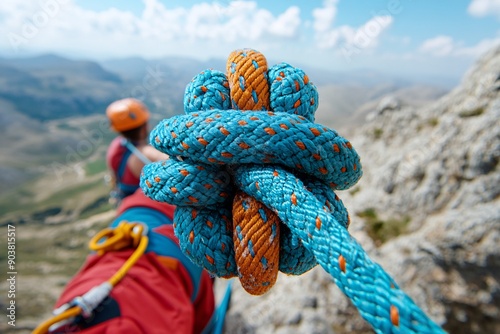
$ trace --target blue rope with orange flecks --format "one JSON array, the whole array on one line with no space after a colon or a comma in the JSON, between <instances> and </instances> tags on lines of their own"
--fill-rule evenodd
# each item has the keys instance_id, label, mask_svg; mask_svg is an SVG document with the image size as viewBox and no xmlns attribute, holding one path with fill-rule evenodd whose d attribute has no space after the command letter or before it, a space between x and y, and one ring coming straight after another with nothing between
<instances>
[{"instance_id":1,"label":"blue rope with orange flecks","mask_svg":"<svg viewBox=\"0 0 500 334\"><path fill-rule=\"evenodd\" d=\"M348 233L349 215L333 189L347 189L356 183L362 174L359 158L352 145L333 130L314 123L318 97L316 90L303 71L284 63L268 68L263 55L251 49L234 51L229 57L226 74L215 70L207 70L196 76L186 88L184 106L186 114L163 120L151 133L151 142L154 147L170 155L171 159L145 166L140 185L149 198L177 205L174 221L174 227L184 252L196 263L215 275L222 277L239 276L245 289L251 293L261 294L273 285L278 270L290 274L301 274L319 264L329 273L342 291L348 296L377 333L443 333L442 329L428 318L381 267L370 259L361 247Z\"/></svg>"}]
</instances>

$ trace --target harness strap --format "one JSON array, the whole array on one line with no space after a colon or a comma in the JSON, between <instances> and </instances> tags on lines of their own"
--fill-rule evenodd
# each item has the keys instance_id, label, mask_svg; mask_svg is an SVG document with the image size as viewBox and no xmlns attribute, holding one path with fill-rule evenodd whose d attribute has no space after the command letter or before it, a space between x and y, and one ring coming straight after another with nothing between
<instances>
[{"instance_id":1,"label":"harness strap","mask_svg":"<svg viewBox=\"0 0 500 334\"><path fill-rule=\"evenodd\" d=\"M156 255L169 257L177 259L184 267L187 270L192 282L193 290L191 297L191 301L194 302L198 295L202 273L202 269L196 265L188 258L184 254L174 240L162 234L154 232L156 229L166 225L172 225L172 221L158 211L144 207L135 207L127 210L117 219L111 224L111 228L118 226L122 220L131 221L145 221L149 229L148 234L149 242L145 252L154 252Z\"/></svg>"},{"instance_id":2,"label":"harness strap","mask_svg":"<svg viewBox=\"0 0 500 334\"><path fill-rule=\"evenodd\" d=\"M130 194L134 192L134 191L138 189L138 185L128 184L127 184L122 181L126 168L128 159L132 153L131 151L127 149L121 159L119 167L116 174L116 185L119 190L124 194Z\"/></svg>"},{"instance_id":3,"label":"harness strap","mask_svg":"<svg viewBox=\"0 0 500 334\"><path fill-rule=\"evenodd\" d=\"M122 142L123 147L124 146L141 160L144 164L148 164L152 162L150 159L149 159L139 150L128 140L124 139Z\"/></svg>"},{"instance_id":4,"label":"harness strap","mask_svg":"<svg viewBox=\"0 0 500 334\"><path fill-rule=\"evenodd\" d=\"M142 152L135 147L133 143L123 137L120 144L127 149L124 154L120 162L118 170L116 174L117 186L120 191L125 195L131 194L140 187L134 184L128 184L123 182L123 178L127 165L128 160L131 154L133 154L139 158L144 164L148 164L153 162L147 158Z\"/></svg>"}]
</instances>

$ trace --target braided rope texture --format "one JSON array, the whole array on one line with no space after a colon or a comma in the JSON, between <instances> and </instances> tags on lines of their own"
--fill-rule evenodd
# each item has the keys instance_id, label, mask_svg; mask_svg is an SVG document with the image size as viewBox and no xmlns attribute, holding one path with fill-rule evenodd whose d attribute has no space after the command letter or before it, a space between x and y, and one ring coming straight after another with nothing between
<instances>
[{"instance_id":1,"label":"braided rope texture","mask_svg":"<svg viewBox=\"0 0 500 334\"><path fill-rule=\"evenodd\" d=\"M174 227L182 249L192 261L219 277L239 277L243 287L251 294L260 295L269 290L275 282L279 271L292 275L300 275L319 264L329 273L342 291L348 296L377 333L443 333L442 329L432 322L396 284L381 267L370 259L361 247L348 233L349 214L334 191L348 189L361 178L362 170L359 157L350 142L331 129L313 122L318 103L317 90L304 72L284 62L268 68L266 58L254 49L235 50L228 58L225 74L216 70L206 70L199 74L187 85L184 100L185 114L162 120L150 134L152 146L169 155L171 159L144 166L140 186L151 199L176 205Z\"/></svg>"}]
</instances>

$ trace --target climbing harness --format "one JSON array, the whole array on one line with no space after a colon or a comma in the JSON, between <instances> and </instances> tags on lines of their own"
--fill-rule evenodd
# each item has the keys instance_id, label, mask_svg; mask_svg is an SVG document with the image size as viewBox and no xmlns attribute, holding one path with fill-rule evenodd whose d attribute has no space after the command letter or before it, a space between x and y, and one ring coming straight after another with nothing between
<instances>
[{"instance_id":1,"label":"climbing harness","mask_svg":"<svg viewBox=\"0 0 500 334\"><path fill-rule=\"evenodd\" d=\"M284 62L268 68L266 58L256 50L245 49L235 51L229 55L225 73L215 70L205 70L193 78L186 88L184 99L185 114L161 121L149 135L152 146L174 158L145 166L141 179L141 186L145 194L153 199L176 205L174 228L182 249L191 260L219 277L238 277L243 287L251 294L263 294L274 285L278 271L298 276L319 264L330 274L340 289L348 296L377 333L443 333L442 329L428 318L381 267L370 259L360 245L348 234L349 216L339 197L332 191L351 188L363 176L359 156L350 142L331 129L313 122L318 103L317 90L304 72Z\"/></svg>"},{"instance_id":2,"label":"climbing harness","mask_svg":"<svg viewBox=\"0 0 500 334\"><path fill-rule=\"evenodd\" d=\"M125 263L121 267L109 280L93 288L82 296L78 296L68 303L61 306L53 312L55 316L39 325L32 333L37 334L47 333L68 324L72 322L75 317L80 316L88 318L92 315L93 311L109 294L114 287L118 284L146 250L148 243L148 230L147 226L139 223L131 223L123 221L114 229L108 228L104 229L92 238L89 244L89 248L101 255L107 252L120 250L129 247L135 248L135 250Z\"/></svg>"},{"instance_id":3,"label":"climbing harness","mask_svg":"<svg viewBox=\"0 0 500 334\"><path fill-rule=\"evenodd\" d=\"M120 145L126 148L126 149L122 157L114 178L114 181L110 195L111 202L116 206L118 206L122 199L131 194L135 192L140 186L136 184L128 184L122 181L124 176L127 165L128 160L131 154L136 156L146 165L152 162L138 149L137 149L133 143L123 137L120 141Z\"/></svg>"},{"instance_id":4,"label":"climbing harness","mask_svg":"<svg viewBox=\"0 0 500 334\"><path fill-rule=\"evenodd\" d=\"M200 291L202 269L190 261L181 251L175 241L166 235L154 231L158 228L165 227L166 214L150 208L138 206L126 209L109 227L101 231L92 238L89 244L89 248L100 256L110 252L118 251L130 248L136 248L131 256L109 280L91 289L82 296L74 298L54 311L55 316L42 324L34 332L35 334L44 333L60 329L65 330L64 326L80 323L80 319L92 325L92 321L87 321L93 317L95 308L105 302L111 291L122 279L145 252L153 252L157 257L172 258L180 262L187 271L193 288L190 300L194 303L199 295ZM211 318L203 330L202 334L221 334L231 296L231 284L228 284L222 300L213 313ZM129 223L129 221L147 221L147 225L142 223Z\"/></svg>"}]
</instances>

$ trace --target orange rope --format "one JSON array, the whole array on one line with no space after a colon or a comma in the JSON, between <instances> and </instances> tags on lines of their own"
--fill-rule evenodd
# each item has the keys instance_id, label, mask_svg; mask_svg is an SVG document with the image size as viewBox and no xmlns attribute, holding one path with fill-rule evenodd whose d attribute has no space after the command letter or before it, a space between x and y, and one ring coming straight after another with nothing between
<instances>
[{"instance_id":1,"label":"orange rope","mask_svg":"<svg viewBox=\"0 0 500 334\"><path fill-rule=\"evenodd\" d=\"M235 256L240 275L240 282L247 292L254 295L261 295L265 293L273 286L276 281L279 268L279 227L280 221L277 215L270 210L263 204L252 197L243 192L238 192L235 196L233 204L233 215Z\"/></svg>"},{"instance_id":2,"label":"orange rope","mask_svg":"<svg viewBox=\"0 0 500 334\"><path fill-rule=\"evenodd\" d=\"M279 219L276 214L268 209L254 198L243 193L239 193L235 198L233 204L233 220L234 224L233 237L235 249L235 258L240 276L240 282L247 292L254 295L261 295L270 290L276 281L279 268ZM268 68L266 59L263 54L253 50L247 49L233 51L228 58L226 68L233 108L243 110L270 110L269 93L269 86L266 75ZM265 212L266 220L262 220L259 210ZM248 211L243 206L243 202L248 204Z\"/></svg>"},{"instance_id":3,"label":"orange rope","mask_svg":"<svg viewBox=\"0 0 500 334\"><path fill-rule=\"evenodd\" d=\"M226 66L226 70L230 88L230 95L233 102L233 108L237 108L241 110L269 110L269 85L267 81L266 73L268 69L266 58L259 52L252 50L237 50L230 53Z\"/></svg>"}]
</instances>

